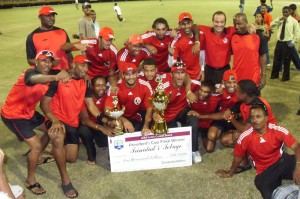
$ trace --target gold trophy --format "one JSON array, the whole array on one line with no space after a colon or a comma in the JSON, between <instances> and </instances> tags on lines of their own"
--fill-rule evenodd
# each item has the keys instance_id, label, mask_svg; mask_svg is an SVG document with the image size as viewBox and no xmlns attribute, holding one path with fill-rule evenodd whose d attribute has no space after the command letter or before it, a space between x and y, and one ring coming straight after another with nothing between
<instances>
[{"instance_id":1,"label":"gold trophy","mask_svg":"<svg viewBox=\"0 0 300 199\"><path fill-rule=\"evenodd\" d=\"M158 121L154 121L154 123L152 127L152 130L155 135L160 135L167 134L168 130L168 128L166 122L164 118L164 110L166 109L170 99L171 93L168 94L170 95L166 95L164 91L162 80L161 78L157 78L159 79L155 80L159 82L155 90L155 92L154 97L149 99L149 102L154 110L155 113L159 114L162 119L163 120Z\"/></svg>"},{"instance_id":2,"label":"gold trophy","mask_svg":"<svg viewBox=\"0 0 300 199\"><path fill-rule=\"evenodd\" d=\"M118 109L118 97L116 96L112 96L113 100L114 108L112 110L108 110L107 112L110 117L116 120L116 125L115 130L116 134L115 134L116 136L121 135L124 133L123 130L123 126L118 120L118 118L122 116L124 113L125 109L124 105L123 107L120 111L120 109Z\"/></svg>"}]
</instances>

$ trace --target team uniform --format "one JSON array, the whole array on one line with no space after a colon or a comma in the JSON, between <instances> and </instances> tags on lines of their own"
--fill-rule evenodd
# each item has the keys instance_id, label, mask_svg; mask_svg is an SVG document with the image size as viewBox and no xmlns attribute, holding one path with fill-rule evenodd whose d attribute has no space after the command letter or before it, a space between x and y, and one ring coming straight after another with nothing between
<instances>
[{"instance_id":1,"label":"team uniform","mask_svg":"<svg viewBox=\"0 0 300 199\"><path fill-rule=\"evenodd\" d=\"M266 54L268 49L267 46L267 41L262 34L253 34L241 35L235 34L232 38L231 43L232 51L234 56L232 69L236 71L238 81L243 80L249 79L254 81L258 86L260 79L260 62L259 57L264 54Z\"/></svg>"},{"instance_id":2,"label":"team uniform","mask_svg":"<svg viewBox=\"0 0 300 199\"><path fill-rule=\"evenodd\" d=\"M57 58L61 59L60 60L59 64L57 66L53 66L52 69L56 69L60 70L69 68L68 58L66 53L71 53L68 50L68 52L61 50L61 46L66 43L70 43L70 40L65 30L62 29L54 26L51 30L42 30L40 27L38 28L28 35L26 42L26 49L27 59L35 59L36 54L42 50L49 50L53 52Z\"/></svg>"},{"instance_id":3,"label":"team uniform","mask_svg":"<svg viewBox=\"0 0 300 199\"><path fill-rule=\"evenodd\" d=\"M124 117L132 122L135 129L137 131L141 130L143 125L142 123L143 119L139 113L138 113L141 108L143 107L146 109L150 108L149 102L148 100L152 94L151 86L146 82L140 79L137 79L135 86L132 88L127 87L124 80L122 78L117 84L118 88L118 92L117 94L118 100L118 104L120 108L125 107L125 111L123 115ZM112 102L113 102L113 97L110 92L108 95L105 105L106 107L113 108L114 106Z\"/></svg>"},{"instance_id":4,"label":"team uniform","mask_svg":"<svg viewBox=\"0 0 300 199\"><path fill-rule=\"evenodd\" d=\"M11 131L15 133L20 140L28 139L34 136L35 134L33 130L34 129L42 124L45 120L43 116L35 110L36 106L39 102L41 98L46 92L49 84L32 84L29 80L32 76L40 74L38 70L32 67L32 68L26 70L19 76L18 80L14 85L8 95L8 96L1 109L1 116L4 123ZM56 72L52 71L50 73L54 74Z\"/></svg>"},{"instance_id":5,"label":"team uniform","mask_svg":"<svg viewBox=\"0 0 300 199\"><path fill-rule=\"evenodd\" d=\"M287 147L291 147L297 140L290 134L288 130L283 127L277 125L269 122L266 131L262 136L258 135L252 127L242 133L238 140L234 150L234 155L237 156L244 157L248 153L252 158L257 174L255 178L255 184L258 189L261 193L264 198L271 198L272 193L277 187L281 185L282 179L293 179L293 173L295 166L295 157L287 154L283 152L282 148L284 143Z\"/></svg>"},{"instance_id":6,"label":"team uniform","mask_svg":"<svg viewBox=\"0 0 300 199\"><path fill-rule=\"evenodd\" d=\"M173 40L174 39L170 36L171 32L172 31L167 31L165 36L163 40L158 39L156 36L155 32L151 31L149 31L141 35L141 37L143 40L144 44L148 44L154 46L157 50L157 54L153 55L152 56L155 61L157 67L159 72L170 72L170 68L168 64L168 53L169 55L168 49L169 43L170 45Z\"/></svg>"},{"instance_id":7,"label":"team uniform","mask_svg":"<svg viewBox=\"0 0 300 199\"><path fill-rule=\"evenodd\" d=\"M176 36L172 42L171 47L175 47L175 49L173 57L174 61L176 61L178 56L186 65L186 71L188 75L189 75L191 79L197 80L199 79L200 71L200 55L193 55L192 52L195 40L194 35L190 38L184 35L184 34L181 30L177 37Z\"/></svg>"},{"instance_id":8,"label":"team uniform","mask_svg":"<svg viewBox=\"0 0 300 199\"><path fill-rule=\"evenodd\" d=\"M208 114L216 112L218 105L220 102L221 96L217 94L212 94L206 99L202 100L198 99L197 102L193 103L191 103L191 109L195 111L202 115ZM198 133L200 133L202 138L207 138L208 129L213 121L214 120L206 119L199 119L198 122L198 128L195 134L193 131L192 138L192 148L196 150L197 148L198 150Z\"/></svg>"},{"instance_id":9,"label":"team uniform","mask_svg":"<svg viewBox=\"0 0 300 199\"><path fill-rule=\"evenodd\" d=\"M105 49L101 50L99 48L99 43L98 39L84 39L79 42L82 44L89 44L89 46L85 52L86 53L86 57L91 61L91 65L89 68L87 73L92 80L95 76L100 75L103 77L108 77L110 69L111 70L116 71L117 54L117 50L116 47L112 44L111 44L109 49Z\"/></svg>"},{"instance_id":10,"label":"team uniform","mask_svg":"<svg viewBox=\"0 0 300 199\"><path fill-rule=\"evenodd\" d=\"M50 108L55 117L65 124L66 130L65 144L78 144L79 138L77 128L79 125L79 114L84 103L84 98L92 98L92 92L91 88L87 87L84 80L82 79L77 80L72 78L70 81L64 83L58 82L53 82L50 84L49 89L45 95L45 96L52 97L50 104ZM49 129L52 125L49 119L46 124Z\"/></svg>"},{"instance_id":11,"label":"team uniform","mask_svg":"<svg viewBox=\"0 0 300 199\"><path fill-rule=\"evenodd\" d=\"M140 73L139 76L140 79L149 83L152 89L152 91L155 91L158 84L158 80L157 82L158 79L162 79L162 81L163 83L167 81L167 76L169 76L165 73L157 73L155 78L152 80L147 80L143 73Z\"/></svg>"},{"instance_id":12,"label":"team uniform","mask_svg":"<svg viewBox=\"0 0 300 199\"><path fill-rule=\"evenodd\" d=\"M88 158L89 161L95 161L96 157L96 152L95 143L100 147L106 147L108 146L107 141L107 136L97 130L96 130L84 125L80 125L78 129L78 132L81 139L84 145L86 146ZM104 113L105 102L106 100L107 95L105 94L102 98L97 98L93 97L93 100L97 108L103 113ZM87 109L85 103L81 110L87 110L90 120L96 123L98 123L98 121Z\"/></svg>"},{"instance_id":13,"label":"team uniform","mask_svg":"<svg viewBox=\"0 0 300 199\"><path fill-rule=\"evenodd\" d=\"M146 58L150 57L150 53L146 48L142 48L140 52L137 56L134 56L130 55L130 51L129 51L128 47L123 47L117 54L117 61L118 67L121 71L122 69L122 67L127 63L133 63L138 69L139 64Z\"/></svg>"},{"instance_id":14,"label":"team uniform","mask_svg":"<svg viewBox=\"0 0 300 199\"><path fill-rule=\"evenodd\" d=\"M229 27L224 29L223 33L221 35L217 35L212 27L201 25L197 26L204 35L204 40L201 44L201 46L204 45L205 53L205 63L206 61L205 70L205 78L212 80L216 83L221 83L223 74L226 70L230 69L230 64L229 66L231 55L231 39L233 35L234 35L236 31L234 27Z\"/></svg>"}]
</instances>

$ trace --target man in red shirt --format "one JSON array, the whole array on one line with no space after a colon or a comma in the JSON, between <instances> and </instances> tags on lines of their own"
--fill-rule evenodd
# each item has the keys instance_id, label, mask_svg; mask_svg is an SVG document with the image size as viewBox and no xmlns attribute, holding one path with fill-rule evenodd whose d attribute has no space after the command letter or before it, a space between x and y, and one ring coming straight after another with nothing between
<instances>
[{"instance_id":1,"label":"man in red shirt","mask_svg":"<svg viewBox=\"0 0 300 199\"><path fill-rule=\"evenodd\" d=\"M230 108L236 103L238 102L238 98L236 93L237 81L236 83L237 77L236 72L232 70L228 70L224 72L223 79L223 84L225 88L222 89L221 97L219 105L219 109L218 112L223 112ZM221 135L223 133L227 132L228 130L235 129L232 124L225 120L216 120L215 122L214 120L208 130L208 142L205 148L207 152L213 152L215 147L216 141Z\"/></svg>"},{"instance_id":2,"label":"man in red shirt","mask_svg":"<svg viewBox=\"0 0 300 199\"><path fill-rule=\"evenodd\" d=\"M248 153L251 157L256 170L255 184L264 199L271 199L274 190L281 185L283 179L294 180L295 185L300 185L300 145L294 137L290 134L288 130L273 123L268 122L268 112L266 107L261 104L252 106L250 110L250 115L251 127L242 133L234 149L234 158L231 166L229 170L225 170L221 169L216 172L220 177L225 178L232 177L232 176L239 165L242 161L244 156ZM296 155L290 155L282 151L283 144L285 145L294 151Z\"/></svg>"},{"instance_id":3,"label":"man in red shirt","mask_svg":"<svg viewBox=\"0 0 300 199\"><path fill-rule=\"evenodd\" d=\"M171 32L172 32L169 28L168 22L163 18L157 18L153 23L152 27L153 31L148 31L140 36L143 40L144 44L147 49L153 48L152 56L156 63L159 72L170 72L171 69L168 64L168 48L172 41L173 41L173 37L171 37Z\"/></svg>"},{"instance_id":4,"label":"man in red shirt","mask_svg":"<svg viewBox=\"0 0 300 199\"><path fill-rule=\"evenodd\" d=\"M214 120L208 119L202 119L201 120L200 115L213 113L216 112L216 111L221 99L221 96L218 94L212 94L212 93L215 89L215 85L213 81L211 80L206 80L202 82L201 81L201 86L199 90L198 90L196 94L198 98L196 102L191 104L191 106L192 110L188 112L188 115L194 116L198 118L198 132L194 134L193 132L192 141L192 151L196 151L196 153L199 153L198 148L198 135L200 132L200 135L203 141L203 145L206 149L207 147L208 141L207 137L208 133L208 129L213 121Z\"/></svg>"},{"instance_id":5,"label":"man in red shirt","mask_svg":"<svg viewBox=\"0 0 300 199\"><path fill-rule=\"evenodd\" d=\"M90 61L83 55L76 55L74 58L69 70L68 70L71 80L65 83L55 82L51 83L47 92L41 101L41 108L47 118L46 124L48 129L48 134L53 145L53 149L52 151L61 176L62 184L61 186L65 195L70 198L77 197L78 193L72 184L66 169L66 162L73 163L77 160L78 152L79 137L77 129L79 125L79 116L82 106L85 104L88 110L97 120L101 124L106 124L112 127L114 126L114 122L105 117L96 106L92 98L92 93L91 88L86 86L84 79L83 79L87 72Z\"/></svg>"},{"instance_id":6,"label":"man in red shirt","mask_svg":"<svg viewBox=\"0 0 300 199\"><path fill-rule=\"evenodd\" d=\"M27 60L30 65L36 65L35 58L38 52L42 50L49 50L55 53L56 59L53 63L53 69L69 69L69 62L72 58L71 52L62 50L61 46L67 42L71 42L65 30L54 26L55 20L55 16L57 13L52 7L48 6L42 6L39 11L38 16L41 22L41 26L36 29L28 35L26 42L26 48Z\"/></svg>"},{"instance_id":7,"label":"man in red shirt","mask_svg":"<svg viewBox=\"0 0 300 199\"><path fill-rule=\"evenodd\" d=\"M132 63L138 68L141 62L146 58L150 56L150 52L145 48L143 46L143 41L140 35L134 35L129 38L128 45L125 47L119 50L118 54L117 55L117 62L119 70L122 70L123 67L127 65L127 63Z\"/></svg>"},{"instance_id":8,"label":"man in red shirt","mask_svg":"<svg viewBox=\"0 0 300 199\"><path fill-rule=\"evenodd\" d=\"M137 67L132 63L127 63L123 65L122 74L121 72L122 77L117 84L118 90L117 94L119 108L125 107L124 115L120 117L120 121L123 123L124 129L126 133L137 131L142 131L142 133L150 132L149 124L150 124L152 113L152 109L149 103L149 99L152 94L152 90L150 84L143 80L138 78L138 74ZM113 94L109 92L105 104L105 112L108 113L108 111L114 108L113 99ZM139 112L141 109L146 110L145 118L143 118Z\"/></svg>"},{"instance_id":9,"label":"man in red shirt","mask_svg":"<svg viewBox=\"0 0 300 199\"><path fill-rule=\"evenodd\" d=\"M20 141L24 141L31 147L27 157L28 161L28 174L26 180L26 187L34 194L42 194L46 192L44 188L35 180L35 171L38 164L51 159L43 159L39 160L41 153L45 148L49 142L49 138L46 133L47 131L44 122L45 118L39 113L35 109L41 98L46 92L48 88L48 83L55 81L60 81L65 82L69 80L69 75L64 71L60 72L51 70L54 59L54 52L45 50L38 53L35 60L36 65L24 71L15 83L1 109L1 117L4 124L17 136ZM34 131L34 129L44 132L43 136L39 138Z\"/></svg>"},{"instance_id":10,"label":"man in red shirt","mask_svg":"<svg viewBox=\"0 0 300 199\"><path fill-rule=\"evenodd\" d=\"M90 114L87 109L85 105L80 112L80 120L81 124L78 129L79 135L82 141L86 148L87 152L88 158L86 162L90 165L94 165L96 162L96 151L95 142L99 147L103 148L108 146L107 141L107 136L114 136L113 131L109 126L103 125L99 125L97 119L91 114ZM97 76L92 79L92 83L93 99L95 104L100 111L104 112L105 103L106 97L106 92L107 90L105 77Z\"/></svg>"},{"instance_id":11,"label":"man in red shirt","mask_svg":"<svg viewBox=\"0 0 300 199\"><path fill-rule=\"evenodd\" d=\"M200 55L199 53L194 55L192 52L195 41L195 39L194 35L192 31L193 22L191 14L189 13L184 12L179 15L179 20L180 32L174 39L171 45L172 48L174 48L174 53L169 55L171 55L170 59L172 63L169 63L170 66L174 64L177 60L178 56L186 65L186 71L190 78L194 80L203 80L204 78L204 68L200 70Z\"/></svg>"},{"instance_id":12,"label":"man in red shirt","mask_svg":"<svg viewBox=\"0 0 300 199\"><path fill-rule=\"evenodd\" d=\"M236 29L236 34L232 38L231 43L233 55L233 65L232 69L236 71L238 80L238 82L242 80L248 79L253 80L260 90L265 86L266 80L266 54L268 49L267 46L267 41L261 33L255 34L249 34L247 26L248 23L246 15L243 13L238 13L233 17L234 25Z\"/></svg>"},{"instance_id":13,"label":"man in red shirt","mask_svg":"<svg viewBox=\"0 0 300 199\"><path fill-rule=\"evenodd\" d=\"M199 26L200 31L203 32L203 36L204 40L201 44L201 49L204 44L205 56L205 79L209 79L213 81L217 84L221 84L223 75L225 71L230 69L231 47L231 38L235 32L235 28L231 26L226 28L225 29L226 21L226 17L225 13L221 11L216 11L212 17L213 27L208 26L200 25ZM202 37L201 40L202 42Z\"/></svg>"}]
</instances>

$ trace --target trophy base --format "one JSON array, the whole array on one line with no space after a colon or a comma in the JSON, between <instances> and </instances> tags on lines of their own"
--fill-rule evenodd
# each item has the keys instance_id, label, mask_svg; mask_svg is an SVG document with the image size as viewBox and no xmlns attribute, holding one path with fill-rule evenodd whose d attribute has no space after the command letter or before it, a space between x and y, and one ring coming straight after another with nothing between
<instances>
[{"instance_id":1,"label":"trophy base","mask_svg":"<svg viewBox=\"0 0 300 199\"><path fill-rule=\"evenodd\" d=\"M152 129L153 129L153 134L156 135L164 135L168 133L168 128L166 122L167 121L162 121L160 122L155 122Z\"/></svg>"}]
</instances>

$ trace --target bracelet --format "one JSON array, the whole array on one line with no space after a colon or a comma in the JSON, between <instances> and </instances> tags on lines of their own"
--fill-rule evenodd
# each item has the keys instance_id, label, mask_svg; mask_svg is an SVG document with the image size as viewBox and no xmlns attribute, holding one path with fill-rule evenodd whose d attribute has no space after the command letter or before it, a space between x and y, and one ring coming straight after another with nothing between
<instances>
[{"instance_id":1,"label":"bracelet","mask_svg":"<svg viewBox=\"0 0 300 199\"><path fill-rule=\"evenodd\" d=\"M300 164L300 161L296 161L296 164Z\"/></svg>"},{"instance_id":2,"label":"bracelet","mask_svg":"<svg viewBox=\"0 0 300 199\"><path fill-rule=\"evenodd\" d=\"M195 41L194 44L200 44L200 41Z\"/></svg>"}]
</instances>

